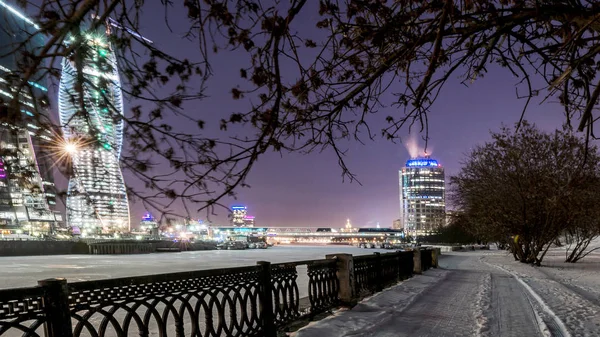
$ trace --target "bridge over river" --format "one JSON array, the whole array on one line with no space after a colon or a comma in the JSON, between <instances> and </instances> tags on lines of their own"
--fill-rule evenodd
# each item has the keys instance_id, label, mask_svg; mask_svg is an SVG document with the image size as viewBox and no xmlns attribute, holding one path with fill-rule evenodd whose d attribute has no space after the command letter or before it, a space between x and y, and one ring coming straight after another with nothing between
<instances>
[{"instance_id":1,"label":"bridge over river","mask_svg":"<svg viewBox=\"0 0 600 337\"><path fill-rule=\"evenodd\" d=\"M250 236L261 237L266 237L269 242L288 243L338 243L357 244L361 242L399 242L405 236L402 230L386 228L360 228L342 229L326 228L304 227L213 227L211 235L216 238L241 238Z\"/></svg>"}]
</instances>

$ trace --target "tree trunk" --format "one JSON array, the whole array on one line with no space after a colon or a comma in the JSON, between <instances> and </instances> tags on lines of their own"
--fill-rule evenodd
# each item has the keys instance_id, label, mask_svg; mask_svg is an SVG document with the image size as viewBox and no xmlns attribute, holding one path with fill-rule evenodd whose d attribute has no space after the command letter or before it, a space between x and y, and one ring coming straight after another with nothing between
<instances>
[{"instance_id":1,"label":"tree trunk","mask_svg":"<svg viewBox=\"0 0 600 337\"><path fill-rule=\"evenodd\" d=\"M588 254L583 255L585 251L586 250L593 239L593 236L592 238L588 238L577 240L577 242L573 250L566 260L564 262L575 263Z\"/></svg>"}]
</instances>

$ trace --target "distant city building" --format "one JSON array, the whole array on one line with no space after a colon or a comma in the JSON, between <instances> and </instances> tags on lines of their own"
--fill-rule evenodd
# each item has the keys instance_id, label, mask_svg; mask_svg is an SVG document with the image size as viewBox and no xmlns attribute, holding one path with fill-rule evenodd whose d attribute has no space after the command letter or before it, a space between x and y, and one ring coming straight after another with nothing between
<instances>
[{"instance_id":1,"label":"distant city building","mask_svg":"<svg viewBox=\"0 0 600 337\"><path fill-rule=\"evenodd\" d=\"M110 32L108 25L100 25L97 32L87 32L81 37L87 39L88 47L85 55L79 55L82 59L84 83L77 83L77 67L74 55L63 58L58 101L61 122L64 136L71 148L69 152L72 161L73 173L69 181L66 206L68 224L73 227L77 226L85 233L109 233L130 231L130 223L128 198L119 160L123 141L123 102L117 60L112 46L107 37ZM85 105L86 115L80 113L79 101ZM81 84L82 90L77 90Z\"/></svg>"},{"instance_id":2,"label":"distant city building","mask_svg":"<svg viewBox=\"0 0 600 337\"><path fill-rule=\"evenodd\" d=\"M47 109L43 108L48 104L46 95L48 91L42 74L33 74L27 85L19 90L22 74L29 70L22 67L25 62L22 58L27 52L35 54L44 46L45 40L36 23L21 13L18 8L13 7L4 1L0 0L0 185L0 228L3 234L21 233L34 235L52 232L55 225L63 219L55 210L56 198L52 171L47 150L52 134L48 127L42 127L41 122L49 122ZM18 101L13 99L18 95Z\"/></svg>"},{"instance_id":3,"label":"distant city building","mask_svg":"<svg viewBox=\"0 0 600 337\"><path fill-rule=\"evenodd\" d=\"M158 223L154 217L148 212L146 212L142 218L141 222L140 223L140 228L142 231L153 232L151 233L157 232L158 228Z\"/></svg>"},{"instance_id":4,"label":"distant city building","mask_svg":"<svg viewBox=\"0 0 600 337\"><path fill-rule=\"evenodd\" d=\"M231 207L232 214L231 217L232 224L235 226L243 226L244 224L244 219L246 218L247 214L247 207L242 205L235 205Z\"/></svg>"},{"instance_id":5,"label":"distant city building","mask_svg":"<svg viewBox=\"0 0 600 337\"><path fill-rule=\"evenodd\" d=\"M254 227L255 225L255 218L254 216L246 215L243 220L243 225L247 227Z\"/></svg>"},{"instance_id":6,"label":"distant city building","mask_svg":"<svg viewBox=\"0 0 600 337\"><path fill-rule=\"evenodd\" d=\"M401 229L403 228L403 224L401 219L397 219L393 221L392 228L395 229Z\"/></svg>"},{"instance_id":7,"label":"distant city building","mask_svg":"<svg viewBox=\"0 0 600 337\"><path fill-rule=\"evenodd\" d=\"M443 167L435 160L429 157L421 158L411 159L406 162L406 166L399 171L400 193L400 204L401 220L403 224L404 230L408 235L427 235L441 226L445 224L446 219L445 204L445 179Z\"/></svg>"},{"instance_id":8,"label":"distant city building","mask_svg":"<svg viewBox=\"0 0 600 337\"><path fill-rule=\"evenodd\" d=\"M354 228L351 223L350 220L351 219L347 219L346 223L344 227L339 230L342 232L349 232L347 233L353 232L357 232L358 228Z\"/></svg>"}]
</instances>

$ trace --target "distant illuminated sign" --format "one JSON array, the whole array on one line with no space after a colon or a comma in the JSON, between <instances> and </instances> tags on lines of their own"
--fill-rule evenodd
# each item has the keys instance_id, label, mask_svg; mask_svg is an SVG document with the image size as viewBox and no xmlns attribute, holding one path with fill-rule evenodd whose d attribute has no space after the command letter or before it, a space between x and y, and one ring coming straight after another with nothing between
<instances>
[{"instance_id":1,"label":"distant illuminated sign","mask_svg":"<svg viewBox=\"0 0 600 337\"><path fill-rule=\"evenodd\" d=\"M146 212L143 217L142 220L145 221L153 221L154 219L152 215L148 212Z\"/></svg>"},{"instance_id":2,"label":"distant illuminated sign","mask_svg":"<svg viewBox=\"0 0 600 337\"><path fill-rule=\"evenodd\" d=\"M435 167L442 166L436 161L438 160L430 159L411 159L406 162L406 166L409 167Z\"/></svg>"},{"instance_id":3,"label":"distant illuminated sign","mask_svg":"<svg viewBox=\"0 0 600 337\"><path fill-rule=\"evenodd\" d=\"M246 210L246 206L232 206L231 209L234 210Z\"/></svg>"}]
</instances>

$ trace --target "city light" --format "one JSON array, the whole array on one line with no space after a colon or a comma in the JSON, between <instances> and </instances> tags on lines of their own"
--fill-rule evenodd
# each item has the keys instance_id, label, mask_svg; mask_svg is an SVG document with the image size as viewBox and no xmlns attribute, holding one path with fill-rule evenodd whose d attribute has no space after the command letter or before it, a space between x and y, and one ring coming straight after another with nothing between
<instances>
[{"instance_id":1,"label":"city light","mask_svg":"<svg viewBox=\"0 0 600 337\"><path fill-rule=\"evenodd\" d=\"M80 138L75 138L67 139L57 132L52 128L48 128L50 137L47 137L47 143L43 146L46 153L53 158L53 166L57 165L61 165L71 161L75 155L77 155L80 150L94 141L91 141Z\"/></svg>"},{"instance_id":2,"label":"city light","mask_svg":"<svg viewBox=\"0 0 600 337\"><path fill-rule=\"evenodd\" d=\"M9 5L5 2L1 0L0 1L0 6L4 7L5 8L9 11L13 13L13 14L32 26L37 30L41 29L38 25L26 16L13 7Z\"/></svg>"},{"instance_id":3,"label":"city light","mask_svg":"<svg viewBox=\"0 0 600 337\"><path fill-rule=\"evenodd\" d=\"M66 143L63 147L63 153L70 154L74 174L70 178L69 189L67 195L67 218L69 226L86 226L102 232L120 232L128 229L130 224L128 199L119 160L123 139L123 101L116 56L106 36L95 32L89 32L81 36L93 52L84 57L83 64L84 83L78 83L78 74L77 67L69 57L63 58L58 101L60 119ZM86 116L80 115L81 107L73 101L72 97L78 86L82 86L86 97L85 108ZM105 62L97 62L100 58ZM106 63L109 67L101 67Z\"/></svg>"},{"instance_id":4,"label":"city light","mask_svg":"<svg viewBox=\"0 0 600 337\"><path fill-rule=\"evenodd\" d=\"M70 142L65 145L65 151L71 155L76 153L78 149L78 146L74 143L70 143Z\"/></svg>"},{"instance_id":5,"label":"city light","mask_svg":"<svg viewBox=\"0 0 600 337\"><path fill-rule=\"evenodd\" d=\"M401 197L401 215L405 228L411 232L413 236L424 235L433 229L438 227L444 223L439 219L442 219L445 213L445 187L444 168L435 160L428 157L411 159L406 162L406 167L401 170L400 179Z\"/></svg>"},{"instance_id":6,"label":"city light","mask_svg":"<svg viewBox=\"0 0 600 337\"><path fill-rule=\"evenodd\" d=\"M425 159L411 159L406 162L406 166L409 167L435 167L442 166L436 161L438 160L423 158Z\"/></svg>"},{"instance_id":7,"label":"city light","mask_svg":"<svg viewBox=\"0 0 600 337\"><path fill-rule=\"evenodd\" d=\"M240 226L244 225L247 214L247 207L242 205L235 205L231 207L232 213L232 224ZM252 220L247 220L253 222L253 218Z\"/></svg>"}]
</instances>

